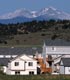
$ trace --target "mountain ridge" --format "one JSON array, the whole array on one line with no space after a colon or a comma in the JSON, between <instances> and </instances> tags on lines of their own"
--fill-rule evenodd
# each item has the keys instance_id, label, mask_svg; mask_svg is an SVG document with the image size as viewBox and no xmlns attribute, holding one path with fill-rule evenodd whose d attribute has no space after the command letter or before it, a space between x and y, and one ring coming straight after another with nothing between
<instances>
[{"instance_id":1,"label":"mountain ridge","mask_svg":"<svg viewBox=\"0 0 70 80\"><path fill-rule=\"evenodd\" d=\"M17 22L15 23L20 22L18 23L22 22L25 22L35 20L46 20L53 19L58 20L56 19L64 20L62 19L70 20L70 14L67 13L59 10L55 8L51 7L47 8L46 8L39 10L41 11L32 11L24 9L20 9L15 11L11 13L10 13L0 16L0 23L6 23L4 24L9 23L14 23Z\"/></svg>"}]
</instances>

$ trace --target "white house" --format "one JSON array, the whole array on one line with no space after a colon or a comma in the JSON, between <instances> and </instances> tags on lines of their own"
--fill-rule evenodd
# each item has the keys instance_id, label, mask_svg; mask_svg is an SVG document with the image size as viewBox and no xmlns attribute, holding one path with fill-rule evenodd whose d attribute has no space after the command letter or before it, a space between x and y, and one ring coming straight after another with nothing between
<instances>
[{"instance_id":1,"label":"white house","mask_svg":"<svg viewBox=\"0 0 70 80\"><path fill-rule=\"evenodd\" d=\"M23 55L19 56L9 61L11 62L8 63L8 67L4 67L4 72L9 75L27 75L32 74L36 75L37 73L37 61L33 59L26 55Z\"/></svg>"},{"instance_id":2,"label":"white house","mask_svg":"<svg viewBox=\"0 0 70 80\"><path fill-rule=\"evenodd\" d=\"M52 59L50 60L52 63L51 68L52 66L52 72L56 71L54 70L59 70L59 65L61 58L67 58L65 57L70 58L70 42L68 41L67 41L60 39L50 40L52 39L47 39L43 46L43 51L41 47L40 49L39 52L43 54L39 55L37 52L36 57L39 58L37 57L42 57L44 61L45 65L46 63L47 65L46 58L50 59L49 58L50 55ZM18 75L24 75L35 74L36 76L37 72L37 61L33 59L33 58L26 55L23 55L19 56L11 60L10 61L7 66L8 67L4 66L4 71L6 74L13 75L17 74ZM26 50L22 48L20 51L22 51L19 53L19 51L18 51L19 49L16 49L16 54L17 52L20 54L22 52L22 54L25 50L27 54L32 53L31 55L33 55L33 51L35 53L37 49L35 48L29 49L28 47ZM4 63L5 59L1 58L3 57L7 58L11 56L8 55L4 56L1 55L0 62L0 64L6 64ZM12 49L13 51L14 49L15 48ZM14 50L13 52L11 53L15 52ZM68 71L67 73L69 73ZM47 66L48 68L48 65Z\"/></svg>"},{"instance_id":3,"label":"white house","mask_svg":"<svg viewBox=\"0 0 70 80\"><path fill-rule=\"evenodd\" d=\"M44 58L44 61L46 56L47 58L49 54L50 56L51 54L53 62L52 65L53 63L52 72L56 72L54 71L59 72L58 69L59 71L59 65L61 58L70 58L70 41L68 41L60 39L50 40L52 39L47 39L44 44L43 46L43 50L42 54ZM69 72L66 72L66 75L68 73L69 75ZM68 68L70 69L69 66ZM65 69L67 69L66 67Z\"/></svg>"},{"instance_id":4,"label":"white house","mask_svg":"<svg viewBox=\"0 0 70 80\"><path fill-rule=\"evenodd\" d=\"M52 55L53 59L54 58L61 56L65 57L65 56L70 57L70 41L68 41L60 39L50 40L52 39L48 39L45 41L45 45L44 43L43 48L46 48L42 50L44 50L44 54L47 55ZM67 56L67 55L68 55L69 56Z\"/></svg>"},{"instance_id":5,"label":"white house","mask_svg":"<svg viewBox=\"0 0 70 80\"><path fill-rule=\"evenodd\" d=\"M60 74L70 74L70 58L62 58L60 62Z\"/></svg>"}]
</instances>

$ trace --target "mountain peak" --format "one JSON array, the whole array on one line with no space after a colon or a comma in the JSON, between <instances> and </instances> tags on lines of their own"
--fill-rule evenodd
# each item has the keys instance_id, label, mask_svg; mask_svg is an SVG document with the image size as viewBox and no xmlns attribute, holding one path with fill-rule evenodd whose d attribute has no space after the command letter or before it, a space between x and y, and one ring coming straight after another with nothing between
<instances>
[{"instance_id":1,"label":"mountain peak","mask_svg":"<svg viewBox=\"0 0 70 80\"><path fill-rule=\"evenodd\" d=\"M36 15L37 11L31 11L33 17L38 17Z\"/></svg>"},{"instance_id":2,"label":"mountain peak","mask_svg":"<svg viewBox=\"0 0 70 80\"><path fill-rule=\"evenodd\" d=\"M13 19L18 17L21 18L19 17L23 18L26 18L26 22L28 20L35 20L33 19L39 20L43 20L56 19L68 19L66 20L70 19L70 14L68 14L65 12L59 10L53 7L47 7L49 8L44 8L39 11L31 11L24 8L23 9L19 9L13 12L11 12L7 14L0 16L0 21L2 19L3 20L10 19L8 20ZM22 19L22 21L23 21L23 20ZM25 21L25 20L24 19L24 21ZM17 21L16 20L16 22L17 22Z\"/></svg>"},{"instance_id":3,"label":"mountain peak","mask_svg":"<svg viewBox=\"0 0 70 80\"><path fill-rule=\"evenodd\" d=\"M50 9L56 11L56 8L55 8L51 6L47 9Z\"/></svg>"},{"instance_id":4,"label":"mountain peak","mask_svg":"<svg viewBox=\"0 0 70 80\"><path fill-rule=\"evenodd\" d=\"M48 11L48 8L43 8L45 9L41 9L44 11Z\"/></svg>"}]
</instances>

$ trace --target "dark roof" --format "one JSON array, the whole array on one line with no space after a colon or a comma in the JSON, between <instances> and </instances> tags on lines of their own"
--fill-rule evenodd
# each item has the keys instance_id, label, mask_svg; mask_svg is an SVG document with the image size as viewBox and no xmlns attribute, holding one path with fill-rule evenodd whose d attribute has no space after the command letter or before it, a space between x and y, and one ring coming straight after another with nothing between
<instances>
[{"instance_id":1,"label":"dark roof","mask_svg":"<svg viewBox=\"0 0 70 80\"><path fill-rule=\"evenodd\" d=\"M41 47L35 48L37 47L11 47L13 48L7 47L0 47L0 55L18 55L18 56L23 54L30 55L34 55L36 52L37 50L40 54L42 52L42 48ZM8 66L7 65L9 61L10 61L12 57L11 58L7 58L3 57L5 58L0 58L0 65Z\"/></svg>"},{"instance_id":2,"label":"dark roof","mask_svg":"<svg viewBox=\"0 0 70 80\"><path fill-rule=\"evenodd\" d=\"M48 39L45 41L47 47L48 46L70 46L70 41L67 41L63 39L56 39L54 40Z\"/></svg>"},{"instance_id":3,"label":"dark roof","mask_svg":"<svg viewBox=\"0 0 70 80\"><path fill-rule=\"evenodd\" d=\"M0 55L19 55L23 54L30 55L34 55L36 52L37 50L40 54L42 52L42 48L41 47L35 48L37 47L16 47L12 48L8 47L7 48L5 47L0 47Z\"/></svg>"},{"instance_id":4,"label":"dark roof","mask_svg":"<svg viewBox=\"0 0 70 80\"><path fill-rule=\"evenodd\" d=\"M70 67L70 58L61 58L62 63L63 61L63 66L68 67Z\"/></svg>"},{"instance_id":5,"label":"dark roof","mask_svg":"<svg viewBox=\"0 0 70 80\"><path fill-rule=\"evenodd\" d=\"M11 58L0 58L0 65L3 66L7 66L10 59Z\"/></svg>"}]
</instances>

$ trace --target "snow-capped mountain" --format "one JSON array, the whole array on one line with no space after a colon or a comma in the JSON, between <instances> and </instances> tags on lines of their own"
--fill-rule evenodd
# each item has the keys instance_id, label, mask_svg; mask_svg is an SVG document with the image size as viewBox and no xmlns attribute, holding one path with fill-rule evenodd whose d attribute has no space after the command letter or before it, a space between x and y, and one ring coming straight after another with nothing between
<instances>
[{"instance_id":1,"label":"snow-capped mountain","mask_svg":"<svg viewBox=\"0 0 70 80\"><path fill-rule=\"evenodd\" d=\"M45 18L54 19L70 19L70 14L68 14L62 11L60 11L52 7L48 7L50 8L45 8L38 12L37 15L40 16L44 16Z\"/></svg>"},{"instance_id":2,"label":"snow-capped mountain","mask_svg":"<svg viewBox=\"0 0 70 80\"><path fill-rule=\"evenodd\" d=\"M29 10L24 9L20 9L15 11L11 13L10 13L0 16L0 19L11 19L17 17L23 16L27 18L30 18L34 17L34 15L33 17L34 13L29 11Z\"/></svg>"},{"instance_id":3,"label":"snow-capped mountain","mask_svg":"<svg viewBox=\"0 0 70 80\"><path fill-rule=\"evenodd\" d=\"M48 7L50 8L45 8L39 11L31 11L24 9L20 9L10 13L0 16L0 23L14 23L17 22L15 23L19 22L23 22L35 20L43 20L56 19L70 19L70 14L64 12L59 10L52 7Z\"/></svg>"}]
</instances>

